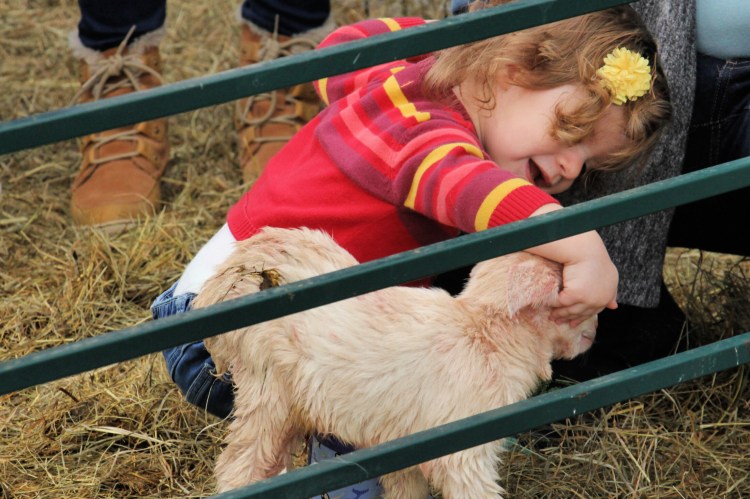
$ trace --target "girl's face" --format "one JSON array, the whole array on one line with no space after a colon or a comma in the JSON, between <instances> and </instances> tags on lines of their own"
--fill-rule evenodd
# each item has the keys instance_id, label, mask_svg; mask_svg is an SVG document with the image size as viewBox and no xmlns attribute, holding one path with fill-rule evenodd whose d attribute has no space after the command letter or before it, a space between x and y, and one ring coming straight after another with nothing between
<instances>
[{"instance_id":1,"label":"girl's face","mask_svg":"<svg viewBox=\"0 0 750 499\"><path fill-rule=\"evenodd\" d=\"M610 106L595 125L593 133L579 143L572 145L565 144L553 136L552 129L555 122L555 109L559 106L562 111L573 110L582 99L586 98L584 90L571 84L544 90L535 90L499 83L496 88L494 109L490 111L467 107L481 142L490 156L501 168L529 181L550 194L556 194L567 190L581 173L585 165L592 170L610 154L622 149L627 144L624 132L625 115L623 109L617 106Z\"/></svg>"}]
</instances>

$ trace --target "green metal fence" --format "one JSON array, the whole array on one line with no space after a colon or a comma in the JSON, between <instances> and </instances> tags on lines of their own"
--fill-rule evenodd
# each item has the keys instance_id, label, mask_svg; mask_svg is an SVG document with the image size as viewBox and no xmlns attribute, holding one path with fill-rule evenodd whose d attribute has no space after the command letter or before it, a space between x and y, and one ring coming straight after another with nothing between
<instances>
[{"instance_id":1,"label":"green metal fence","mask_svg":"<svg viewBox=\"0 0 750 499\"><path fill-rule=\"evenodd\" d=\"M557 212L429 246L202 309L67 344L0 363L0 395L136 357L342 299L469 265L480 261L750 185L750 157L566 208ZM0 153L12 152L115 127L222 103L246 96L516 30L622 4L623 0L526 0L508 6L449 19L421 27L187 81L0 124ZM571 416L682 382L750 362L750 332L730 339L541 396L349 455L292 472L280 477L221 495L225 497L303 497L337 488Z\"/></svg>"}]
</instances>

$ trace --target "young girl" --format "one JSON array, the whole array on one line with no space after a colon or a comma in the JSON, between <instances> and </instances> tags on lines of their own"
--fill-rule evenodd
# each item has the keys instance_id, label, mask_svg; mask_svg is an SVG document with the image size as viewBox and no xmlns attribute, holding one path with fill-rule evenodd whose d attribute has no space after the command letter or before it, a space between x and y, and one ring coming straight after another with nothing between
<instances>
[{"instance_id":1,"label":"young girl","mask_svg":"<svg viewBox=\"0 0 750 499\"><path fill-rule=\"evenodd\" d=\"M446 239L560 209L552 195L564 191L585 170L609 170L638 164L647 154L670 115L667 86L656 59L655 44L631 8L621 7L421 56L316 81L316 88L327 107L274 157L249 191L230 209L226 224L197 254L177 283L156 300L152 308L156 318L187 310L195 293L233 249L233 242L253 236L263 226L290 227L304 226L325 230L362 263ZM558 320L577 321L616 306L617 272L595 230L527 250L563 264L563 284L555 314ZM210 357L200 342L165 351L169 372L191 402L223 417L229 414L233 402L230 380L216 381ZM424 24L424 19L373 19L338 29L322 43L324 47ZM342 497L371 497L379 492L376 480L336 492ZM313 458L349 450L332 439L313 444Z\"/></svg>"}]
</instances>

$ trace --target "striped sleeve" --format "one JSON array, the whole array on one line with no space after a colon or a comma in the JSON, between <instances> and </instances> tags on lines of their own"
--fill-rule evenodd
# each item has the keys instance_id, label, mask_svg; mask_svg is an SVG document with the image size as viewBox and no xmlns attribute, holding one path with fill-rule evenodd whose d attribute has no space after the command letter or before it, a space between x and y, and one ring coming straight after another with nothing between
<instances>
[{"instance_id":1,"label":"striped sleeve","mask_svg":"<svg viewBox=\"0 0 750 499\"><path fill-rule=\"evenodd\" d=\"M364 21L339 28L332 33L320 44L318 48L324 48L396 31L426 23L422 18L381 18ZM386 66L398 66L401 62L397 61L317 80L314 85L323 102L327 105L349 94L366 85L373 77L381 72Z\"/></svg>"},{"instance_id":2,"label":"striped sleeve","mask_svg":"<svg viewBox=\"0 0 750 499\"><path fill-rule=\"evenodd\" d=\"M487 159L476 143L470 140L462 141L457 137L455 142L439 141L433 144L425 144L425 149L410 161L406 161L399 172L400 180L395 183L404 191L404 206L446 225L456 227L465 232L473 232L527 218L543 205L557 202L554 198L527 181L499 168L495 163ZM450 130L445 129L442 136L450 135Z\"/></svg>"}]
</instances>

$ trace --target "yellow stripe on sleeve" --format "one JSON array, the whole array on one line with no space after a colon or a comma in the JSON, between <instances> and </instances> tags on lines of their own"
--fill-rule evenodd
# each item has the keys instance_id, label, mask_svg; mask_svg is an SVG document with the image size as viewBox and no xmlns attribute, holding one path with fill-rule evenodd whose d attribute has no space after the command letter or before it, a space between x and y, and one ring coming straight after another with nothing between
<instances>
[{"instance_id":1,"label":"yellow stripe on sleeve","mask_svg":"<svg viewBox=\"0 0 750 499\"><path fill-rule=\"evenodd\" d=\"M327 84L330 78L326 77L319 80L318 81L319 91L321 98L327 107L328 104L329 106L329 99L327 93Z\"/></svg>"},{"instance_id":2,"label":"yellow stripe on sleeve","mask_svg":"<svg viewBox=\"0 0 750 499\"><path fill-rule=\"evenodd\" d=\"M392 32L398 31L402 29L400 25L394 19L390 18L379 18L379 20L383 22L390 30Z\"/></svg>"},{"instance_id":3,"label":"yellow stripe on sleeve","mask_svg":"<svg viewBox=\"0 0 750 499\"><path fill-rule=\"evenodd\" d=\"M420 123L430 119L430 113L418 111L413 103L409 102L401 89L395 76L391 76L385 81L384 88L389 98L393 104L401 113L404 118L414 118Z\"/></svg>"},{"instance_id":4,"label":"yellow stripe on sleeve","mask_svg":"<svg viewBox=\"0 0 750 499\"><path fill-rule=\"evenodd\" d=\"M528 181L519 178L515 178L504 182L493 189L482 202L475 218L475 231L487 230L490 219L497 206L513 191L518 188L524 186L531 185Z\"/></svg>"},{"instance_id":5,"label":"yellow stripe on sleeve","mask_svg":"<svg viewBox=\"0 0 750 499\"><path fill-rule=\"evenodd\" d=\"M417 193L422 177L429 168L444 158L449 152L457 147L462 147L466 152L475 156L480 159L485 158L480 149L473 145L468 143L458 143L451 143L440 146L429 153L418 167L411 185L410 191L404 203L405 206L414 210Z\"/></svg>"}]
</instances>

